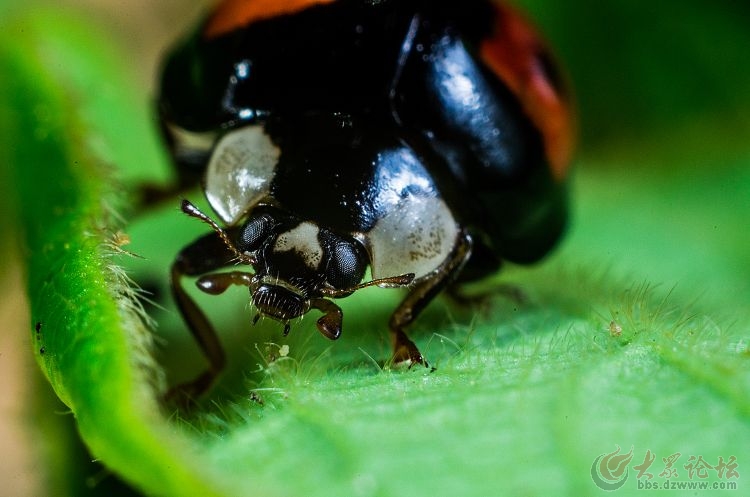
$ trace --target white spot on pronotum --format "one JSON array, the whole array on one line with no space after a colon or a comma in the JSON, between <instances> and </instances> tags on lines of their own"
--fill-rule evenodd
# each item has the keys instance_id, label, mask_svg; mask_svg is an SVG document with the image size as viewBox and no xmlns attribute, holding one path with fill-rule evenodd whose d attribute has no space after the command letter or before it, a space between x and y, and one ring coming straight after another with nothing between
<instances>
[{"instance_id":1,"label":"white spot on pronotum","mask_svg":"<svg viewBox=\"0 0 750 497\"><path fill-rule=\"evenodd\" d=\"M435 197L408 196L399 203L397 208L378 221L367 235L372 255L372 278L380 278L400 274L415 273L415 277L419 278L433 271L450 255L459 232L458 226L448 207L442 199Z\"/></svg>"},{"instance_id":2,"label":"white spot on pronotum","mask_svg":"<svg viewBox=\"0 0 750 497\"><path fill-rule=\"evenodd\" d=\"M312 269L317 269L322 261L323 255L323 251L318 238L319 232L319 228L311 222L304 222L287 232L280 234L277 239L274 248L275 252L295 251L302 257L306 265Z\"/></svg>"},{"instance_id":3,"label":"white spot on pronotum","mask_svg":"<svg viewBox=\"0 0 750 497\"><path fill-rule=\"evenodd\" d=\"M274 145L269 136L265 134L262 125L250 125L231 132L224 136L216 146L207 168L206 177L205 194L212 208L223 221L230 225L236 224L244 214L267 194L280 153L279 148Z\"/></svg>"}]
</instances>

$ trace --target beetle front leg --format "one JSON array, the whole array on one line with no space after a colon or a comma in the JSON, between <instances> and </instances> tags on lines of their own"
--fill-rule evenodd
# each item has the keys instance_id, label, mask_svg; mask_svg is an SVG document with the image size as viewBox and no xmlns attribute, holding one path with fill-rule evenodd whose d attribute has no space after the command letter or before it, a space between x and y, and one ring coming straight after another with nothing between
<instances>
[{"instance_id":1,"label":"beetle front leg","mask_svg":"<svg viewBox=\"0 0 750 497\"><path fill-rule=\"evenodd\" d=\"M208 369L192 380L178 385L170 389L166 396L167 400L174 401L184 404L199 396L210 388L218 375L224 368L226 361L225 354L215 330L204 313L186 291L182 285L182 276L197 276L230 264L234 256L225 243L215 232L198 239L181 251L172 265L170 283L174 299L190 331L208 362Z\"/></svg>"},{"instance_id":2,"label":"beetle front leg","mask_svg":"<svg viewBox=\"0 0 750 497\"><path fill-rule=\"evenodd\" d=\"M431 301L445 288L453 282L471 255L472 239L468 233L462 231L458 236L457 242L448 259L431 274L420 279L390 317L389 325L393 346L393 353L392 362L396 364L403 363L428 365L417 347L404 331L407 326L411 324Z\"/></svg>"},{"instance_id":3,"label":"beetle front leg","mask_svg":"<svg viewBox=\"0 0 750 497\"><path fill-rule=\"evenodd\" d=\"M325 314L318 319L316 324L319 331L326 337L331 340L337 340L341 335L343 315L340 307L328 300L320 298L315 298L310 301L310 306L323 312Z\"/></svg>"}]
</instances>

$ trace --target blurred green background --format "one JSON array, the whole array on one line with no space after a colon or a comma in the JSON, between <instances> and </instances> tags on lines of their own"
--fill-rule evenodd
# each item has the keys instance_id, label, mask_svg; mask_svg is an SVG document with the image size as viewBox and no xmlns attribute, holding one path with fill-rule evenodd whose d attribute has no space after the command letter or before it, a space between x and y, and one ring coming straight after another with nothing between
<instances>
[{"instance_id":1,"label":"blurred green background","mask_svg":"<svg viewBox=\"0 0 750 497\"><path fill-rule=\"evenodd\" d=\"M600 288L619 296L648 283L690 312L718 322L727 345L747 355L750 284L750 96L750 4L743 2L696 0L654 2L634 0L519 1L552 43L572 82L579 110L580 147L572 184L575 214L569 238L539 272L510 271L510 279L544 295L554 291L571 300L573 309L591 305L600 316L603 337L609 320L644 321L632 308L626 318L627 295L609 308L590 294ZM53 397L32 360L22 276L12 221L2 218L3 251L14 254L0 264L2 284L0 351L0 445L13 454L0 464L1 495L23 496L56 495L56 485L67 485L67 495L131 495L106 469L84 466L88 457L75 441L72 418ZM86 0L59 2L0 2L0 31L15 17L28 15L39 4L80 17L92 26L92 43L103 35L123 50L122 62L145 108L152 96L159 57L167 46L198 19L209 2ZM736 383L721 386L721 376L705 381L708 398L748 398L748 360L726 374ZM730 439L734 430L740 430L737 440L747 439L749 414L747 400L727 404L733 418L719 420L718 436ZM602 434L612 422L646 423L628 416L636 412L658 418L646 405L624 406L625 417L604 419L590 431ZM603 440L600 449L579 454L584 462L614 448L615 440ZM596 494L584 484L589 475L580 473L565 488ZM727 413L696 393L696 410ZM159 236L161 225L135 227L130 235ZM662 389L683 388L692 381L668 376ZM678 367L691 378L701 378L699 362ZM617 393L604 399L633 403L644 397ZM49 465L67 459L81 462L66 465L62 475ZM712 361L723 361L717 354L706 359L706 377L715 373ZM172 252L152 256L150 261L167 265ZM750 463L750 450L737 445L741 462ZM201 227L175 228L191 237ZM174 316L166 315L164 329L176 326ZM618 355L614 362L626 368L633 365ZM437 312L430 323L445 319L444 313ZM554 372L554 367L542 374L542 383ZM143 169L126 173L135 176L149 168L143 163ZM543 424L547 419L544 413L534 413ZM664 353L659 360L669 363L671 355ZM564 297L550 299L563 307ZM654 444L669 448L669 443L655 440ZM649 393L659 392L659 386L651 385ZM133 251L142 250L135 237ZM458 322L467 317L456 310ZM2 177L4 188L14 188ZM74 457L65 453L78 447Z\"/></svg>"}]
</instances>

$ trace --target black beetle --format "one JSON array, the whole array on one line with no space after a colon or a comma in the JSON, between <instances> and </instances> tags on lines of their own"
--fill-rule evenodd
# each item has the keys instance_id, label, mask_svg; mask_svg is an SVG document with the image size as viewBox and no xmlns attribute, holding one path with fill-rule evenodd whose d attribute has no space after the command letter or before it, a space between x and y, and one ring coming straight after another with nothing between
<instances>
[{"instance_id":1,"label":"black beetle","mask_svg":"<svg viewBox=\"0 0 750 497\"><path fill-rule=\"evenodd\" d=\"M521 263L535 262L550 250L563 232L567 216L565 179L573 142L569 99L549 53L529 24L512 8L487 0L298 0L294 1L228 0L220 4L168 57L162 74L159 108L163 129L178 167L181 186L202 181L207 199L224 228L185 199L181 210L211 225L213 230L181 251L172 268L172 287L177 303L210 364L208 371L183 388L196 395L207 388L224 365L224 354L211 323L182 287L183 276L196 277L200 289L218 295L231 285L247 285L258 313L281 321L287 334L290 320L315 309L323 313L316 325L327 338L337 339L342 332L342 311L331 301L369 285L406 288L408 292L388 323L393 340L393 362L427 363L404 330L439 292L455 282L474 280L496 271L503 260ZM253 270L216 271L235 264ZM363 283L368 267L373 279Z\"/></svg>"}]
</instances>

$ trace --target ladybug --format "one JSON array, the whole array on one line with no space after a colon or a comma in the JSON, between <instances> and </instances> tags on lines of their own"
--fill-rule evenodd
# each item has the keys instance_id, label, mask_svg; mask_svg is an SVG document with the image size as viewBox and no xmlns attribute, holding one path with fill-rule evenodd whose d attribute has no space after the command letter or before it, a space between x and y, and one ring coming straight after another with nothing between
<instances>
[{"instance_id":1,"label":"ladybug","mask_svg":"<svg viewBox=\"0 0 750 497\"><path fill-rule=\"evenodd\" d=\"M545 255L562 235L567 217L566 176L573 142L569 98L547 48L521 15L506 5L486 0L225 0L201 22L197 30L170 53L163 68L158 106L162 127L176 165L181 188L200 182L217 221L184 199L181 211L208 224L212 231L181 250L171 269L172 294L209 363L209 369L181 390L197 395L210 387L226 360L213 326L184 288L184 277L196 278L200 290L217 296L233 285L247 286L255 313L281 322L287 334L292 320L314 310L321 313L316 326L325 337L336 340L344 329L342 310L333 301L367 286L404 288L407 292L389 320L394 363L428 364L405 330L443 289L496 272L503 261L531 263Z\"/></svg>"}]
</instances>

